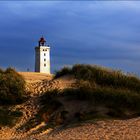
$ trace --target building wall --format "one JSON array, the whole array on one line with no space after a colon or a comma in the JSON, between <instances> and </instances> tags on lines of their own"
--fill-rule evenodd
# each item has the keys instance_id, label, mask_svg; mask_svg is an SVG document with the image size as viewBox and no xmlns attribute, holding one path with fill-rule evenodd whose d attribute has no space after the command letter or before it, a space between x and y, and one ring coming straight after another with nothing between
<instances>
[{"instance_id":1,"label":"building wall","mask_svg":"<svg viewBox=\"0 0 140 140\"><path fill-rule=\"evenodd\" d=\"M45 73L50 74L50 47L46 46L39 46L41 47L36 47L35 50L35 72Z\"/></svg>"},{"instance_id":2,"label":"building wall","mask_svg":"<svg viewBox=\"0 0 140 140\"><path fill-rule=\"evenodd\" d=\"M40 48L39 47L35 47L35 72L40 72Z\"/></svg>"}]
</instances>

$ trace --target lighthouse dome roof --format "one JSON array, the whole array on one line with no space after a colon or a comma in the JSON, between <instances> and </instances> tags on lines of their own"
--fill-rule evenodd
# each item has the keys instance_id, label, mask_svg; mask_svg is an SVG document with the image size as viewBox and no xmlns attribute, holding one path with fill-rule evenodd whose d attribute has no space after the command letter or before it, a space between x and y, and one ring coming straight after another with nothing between
<instances>
[{"instance_id":1,"label":"lighthouse dome roof","mask_svg":"<svg viewBox=\"0 0 140 140\"><path fill-rule=\"evenodd\" d=\"M45 42L47 41L43 38L45 37L41 37L39 41L40 42Z\"/></svg>"}]
</instances>

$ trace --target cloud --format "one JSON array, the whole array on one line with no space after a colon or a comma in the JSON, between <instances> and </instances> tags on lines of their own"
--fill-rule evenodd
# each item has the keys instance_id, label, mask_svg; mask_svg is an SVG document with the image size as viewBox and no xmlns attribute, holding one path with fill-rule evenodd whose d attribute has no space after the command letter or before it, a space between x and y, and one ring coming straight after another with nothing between
<instances>
[{"instance_id":1,"label":"cloud","mask_svg":"<svg viewBox=\"0 0 140 140\"><path fill-rule=\"evenodd\" d=\"M40 36L45 35L48 42L52 47L51 48L52 71L64 65L71 65L74 63L89 63L94 64L94 63L116 68L116 66L129 71L133 70L135 72L139 71L138 64L139 66L140 52L140 43L139 39L140 33L140 21L139 16L140 12L139 5L140 7L140 2L116 1L80 1L74 2L70 1L66 2L62 1L53 1L55 2L47 1L34 1L26 2L28 1L16 2L4 2L0 1L0 17L1 21L0 28L0 50L1 48L0 57L0 65L5 67L9 65L13 65L20 70L25 70L28 66L32 71L34 68L34 47L37 43ZM130 64L133 64L133 69L131 68Z\"/></svg>"}]
</instances>

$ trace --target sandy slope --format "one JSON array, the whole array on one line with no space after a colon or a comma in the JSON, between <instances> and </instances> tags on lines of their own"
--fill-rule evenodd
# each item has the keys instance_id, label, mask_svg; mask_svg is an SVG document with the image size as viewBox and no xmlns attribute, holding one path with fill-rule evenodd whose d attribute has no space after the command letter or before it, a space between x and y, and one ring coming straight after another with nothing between
<instances>
[{"instance_id":1,"label":"sandy slope","mask_svg":"<svg viewBox=\"0 0 140 140\"><path fill-rule=\"evenodd\" d=\"M30 72L19 72L19 74L20 74L25 78L26 82L36 82L44 80L51 80L53 76L54 75L49 75L44 73Z\"/></svg>"},{"instance_id":2,"label":"sandy slope","mask_svg":"<svg viewBox=\"0 0 140 140\"><path fill-rule=\"evenodd\" d=\"M39 104L38 97L46 91L57 88L59 89L63 89L69 87L74 87L75 85L75 81L73 77L69 76L64 77L54 80L52 79L53 75L49 75L36 73L24 72L20 72L20 73L26 80L26 87L28 91L30 91L31 98L28 101L21 105L17 105L16 108L18 108L22 111L24 115L23 116L17 125L12 128L5 127L0 129L0 140L9 140L13 139L14 140L18 139L25 140L49 140L47 139L54 140L66 140L64 139L71 140L76 140L80 139L85 140L85 139L98 140L140 140L140 118L138 118L127 120L120 120L104 121L100 121L92 123L86 123L81 125L83 126L72 126L68 128L59 128L55 130L50 129L48 130L39 131L40 128L44 128L45 124L43 121L27 131L24 130L24 127L30 118L33 118L34 116L37 112L40 106Z\"/></svg>"},{"instance_id":3,"label":"sandy slope","mask_svg":"<svg viewBox=\"0 0 140 140\"><path fill-rule=\"evenodd\" d=\"M48 130L40 133L40 132L38 133L37 130L45 126L44 122L40 123L42 124L38 124L33 128L27 131L24 130L24 126L26 125L29 120L29 119L34 118L34 117L38 110L40 106L38 99L38 97L48 90L56 89L61 89L69 87L72 87L74 82L73 77L64 77L59 79L53 80L53 75L50 75L37 73L30 72L32 73L26 72L20 72L21 75L25 78L26 82L26 88L29 92L30 96L29 100L24 103L20 105L15 106L15 108L19 109L23 112L23 116L17 124L13 128L5 127L1 128L0 131L0 140L21 139L25 139L25 137L30 136L32 133L35 137L38 135L45 134L43 133L48 133ZM38 134L36 135L37 132Z\"/></svg>"}]
</instances>

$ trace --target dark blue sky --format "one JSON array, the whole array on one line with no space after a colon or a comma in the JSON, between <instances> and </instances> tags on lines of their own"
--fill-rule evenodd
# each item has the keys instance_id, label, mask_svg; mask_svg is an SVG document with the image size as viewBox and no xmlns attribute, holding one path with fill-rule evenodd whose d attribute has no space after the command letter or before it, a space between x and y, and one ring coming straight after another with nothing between
<instances>
[{"instance_id":1,"label":"dark blue sky","mask_svg":"<svg viewBox=\"0 0 140 140\"><path fill-rule=\"evenodd\" d=\"M131 2L133 1L79 1L75 2L70 1L66 2L62 1L55 1L53 2L49 1L43 2L29 1L31 2L25 1L20 2L8 1L5 2L1 1L0 4L0 67L5 68L11 66L15 68L20 71L26 71L28 67L32 72L34 69L34 48L37 44L38 39L43 35L51 46L51 63L52 71L56 70L65 65L71 65L77 63L84 63L101 65L109 67L116 69L120 69L127 72L132 72L140 75L140 1Z\"/></svg>"}]
</instances>

